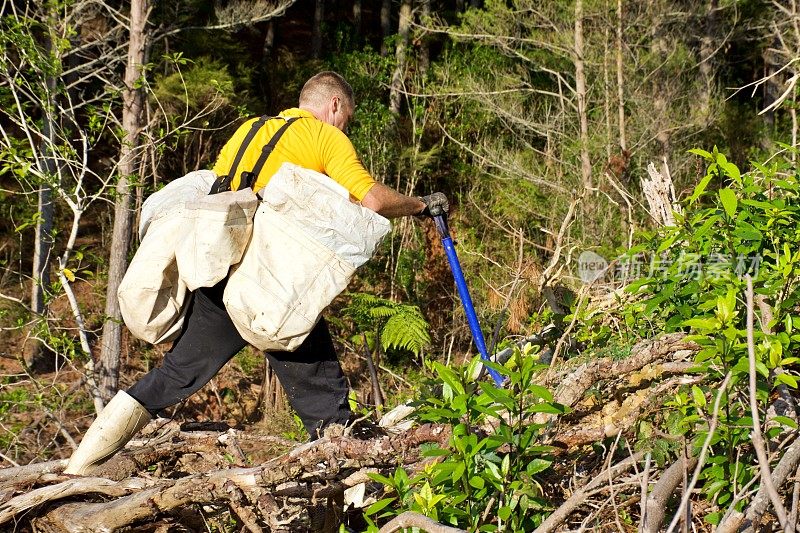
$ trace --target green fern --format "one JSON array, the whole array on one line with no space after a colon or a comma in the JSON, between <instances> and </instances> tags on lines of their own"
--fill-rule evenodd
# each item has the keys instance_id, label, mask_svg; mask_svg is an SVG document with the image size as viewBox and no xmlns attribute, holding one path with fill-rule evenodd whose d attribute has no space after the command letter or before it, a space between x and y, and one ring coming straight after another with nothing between
<instances>
[{"instance_id":1,"label":"green fern","mask_svg":"<svg viewBox=\"0 0 800 533\"><path fill-rule=\"evenodd\" d=\"M390 317L383 326L381 333L381 343L384 349L391 347L409 350L416 355L420 354L423 348L430 343L430 337L428 331L428 324L416 306L405 306L405 309Z\"/></svg>"},{"instance_id":2,"label":"green fern","mask_svg":"<svg viewBox=\"0 0 800 533\"><path fill-rule=\"evenodd\" d=\"M351 297L351 304L345 310L359 328L378 332L381 344L384 350L391 348L407 350L418 356L424 347L430 343L429 325L423 316L421 310L417 306L398 303L368 293L353 293Z\"/></svg>"}]
</instances>

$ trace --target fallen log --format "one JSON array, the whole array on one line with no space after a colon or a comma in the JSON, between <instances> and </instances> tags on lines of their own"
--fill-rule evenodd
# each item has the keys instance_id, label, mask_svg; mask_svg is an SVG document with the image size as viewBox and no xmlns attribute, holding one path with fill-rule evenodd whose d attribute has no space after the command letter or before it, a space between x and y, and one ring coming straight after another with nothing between
<instances>
[{"instance_id":1,"label":"fallen log","mask_svg":"<svg viewBox=\"0 0 800 533\"><path fill-rule=\"evenodd\" d=\"M270 524L271 516L265 516L271 498L289 495L314 501L320 498L341 498L345 490L368 479L358 473L376 466L387 468L402 464L411 464L420 460L419 445L432 441L446 447L450 435L448 427L423 424L403 433L369 440L361 440L342 434L329 434L318 440L298 446L283 455L255 467L243 468L224 468L205 473L195 473L177 479L155 478L133 478L121 480L93 477L69 478L51 474L47 480L40 473L38 479L56 483L32 490L13 483L8 490L17 489L20 493L0 504L0 525L19 519L36 521L36 527L43 530L74 532L111 531L160 516L191 504L225 504L252 530L256 530L259 520ZM164 451L145 449L129 451L121 455L133 464L148 467L141 459L164 456ZM204 439L195 439L186 446L193 451L203 448L222 457L226 447L216 450ZM100 495L107 497L107 501L82 501L59 504L61 500L82 495L93 499ZM290 489L300 483L308 489L304 492ZM175 443L163 443L172 454L176 449ZM47 508L44 516L37 516L36 509Z\"/></svg>"},{"instance_id":2,"label":"fallen log","mask_svg":"<svg viewBox=\"0 0 800 533\"><path fill-rule=\"evenodd\" d=\"M695 342L685 340L686 335L682 333L673 333L642 341L634 345L629 356L623 359L607 357L586 362L576 368L565 365L559 372L554 372L548 379L548 384L557 384L554 394L555 402L572 407L582 398L588 389L598 382L632 373L658 361L676 362L685 360L700 349ZM536 421L540 423L553 417L544 414Z\"/></svg>"},{"instance_id":3,"label":"fallen log","mask_svg":"<svg viewBox=\"0 0 800 533\"><path fill-rule=\"evenodd\" d=\"M629 430L634 427L636 421L658 402L662 402L666 392L670 391L681 385L696 383L702 380L702 377L687 377L683 376L670 379L651 388L639 390L625 398L621 403L613 401L605 405L598 416L589 415L571 423L568 429L556 433L553 439L553 443L571 448L600 441L608 437L612 437L623 431Z\"/></svg>"},{"instance_id":4,"label":"fallen log","mask_svg":"<svg viewBox=\"0 0 800 533\"><path fill-rule=\"evenodd\" d=\"M41 531L106 531L134 526L148 520L175 523L202 505L239 521L239 527L251 531L297 531L322 509L334 513L343 513L345 500L360 509L381 498L381 485L371 481L367 472L387 474L402 464L409 473L421 471L428 460L421 457L419 445L431 441L446 449L450 441L450 427L430 425L401 429L398 422L414 409L407 404L386 415L380 424L393 426L387 436L368 439L351 437L346 431L330 432L317 441L300 445L279 437L244 432L223 424L180 424L162 419L154 421L127 448L95 472L102 478L71 478L61 475L65 460L0 470L0 524L32 524ZM636 465L625 459L616 465L599 465L595 455L586 455L584 444L607 446L606 439L615 435L629 436L637 421L658 407L658 402L682 385L697 382L702 377L690 373L695 345L678 333L636 343L627 359L606 358L582 362L570 360L542 375L556 380L554 400L573 408L571 413L557 420L549 414L537 445L561 444L558 456L569 458L547 483L557 489L560 479L568 479L562 498L556 489L547 496L558 507L540 531L554 531L567 521L595 518L606 503L610 512L617 511L616 495L610 481ZM249 464L247 448L266 444L281 455L257 465ZM621 481L621 506L632 502L627 479ZM570 479L570 472L579 459L584 465L580 474ZM594 480L580 488L583 478Z\"/></svg>"}]
</instances>

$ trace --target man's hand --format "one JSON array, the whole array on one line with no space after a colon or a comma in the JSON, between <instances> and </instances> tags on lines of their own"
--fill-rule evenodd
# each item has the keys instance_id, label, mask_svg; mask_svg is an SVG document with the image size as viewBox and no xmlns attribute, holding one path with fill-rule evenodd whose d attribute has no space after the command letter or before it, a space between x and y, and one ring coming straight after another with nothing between
<instances>
[{"instance_id":1,"label":"man's hand","mask_svg":"<svg viewBox=\"0 0 800 533\"><path fill-rule=\"evenodd\" d=\"M406 196L381 183L375 183L361 201L361 205L378 213L385 217L390 218L413 215L421 217L447 213L449 209L449 204L445 195L439 192L423 197Z\"/></svg>"},{"instance_id":2,"label":"man's hand","mask_svg":"<svg viewBox=\"0 0 800 533\"><path fill-rule=\"evenodd\" d=\"M445 195L439 191L434 193L420 198L420 200L425 204L425 208L416 215L418 216L425 216L430 217L449 214L449 203Z\"/></svg>"}]
</instances>

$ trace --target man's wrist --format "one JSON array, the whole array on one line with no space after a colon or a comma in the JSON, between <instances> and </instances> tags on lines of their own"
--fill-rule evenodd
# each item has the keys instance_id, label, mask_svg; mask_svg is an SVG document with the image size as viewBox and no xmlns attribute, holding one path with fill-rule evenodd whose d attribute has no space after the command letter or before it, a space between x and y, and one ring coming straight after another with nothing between
<instances>
[{"instance_id":1,"label":"man's wrist","mask_svg":"<svg viewBox=\"0 0 800 533\"><path fill-rule=\"evenodd\" d=\"M421 205L418 209L414 211L413 216L420 217L424 216L427 208L427 203L426 205L422 197L418 196L413 198Z\"/></svg>"}]
</instances>

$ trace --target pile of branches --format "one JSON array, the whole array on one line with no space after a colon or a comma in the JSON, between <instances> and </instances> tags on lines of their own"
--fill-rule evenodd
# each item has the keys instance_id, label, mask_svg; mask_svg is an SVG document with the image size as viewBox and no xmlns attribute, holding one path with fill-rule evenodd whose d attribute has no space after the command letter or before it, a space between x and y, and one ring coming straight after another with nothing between
<instances>
[{"instance_id":1,"label":"pile of branches","mask_svg":"<svg viewBox=\"0 0 800 533\"><path fill-rule=\"evenodd\" d=\"M541 533L564 530L585 531L600 526L602 530L628 531L633 524L643 533L682 531L712 531L712 526L704 520L716 503L706 500L698 489L710 442L717 428L720 401L729 383L730 375L718 385L714 405L709 408L709 430L699 451L690 445L694 435L680 437L655 430L658 438L672 441L675 448L681 449L676 460L658 467L653 459L648 443L636 442L639 421L646 420L656 426L664 403L682 387L709 380L707 373L696 372L697 365L692 361L699 348L682 333L673 333L640 342L634 346L629 356L620 359L608 357L577 364L567 363L543 376L542 383L554 387L554 401L572 407L572 412L555 420L552 415L540 415L536 421L551 423L543 441L561 448L561 481L548 488L558 506L535 531ZM715 531L720 532L751 531L769 531L785 520L786 526L774 531L796 531L799 511L800 473L800 440L796 431L785 431L768 443L753 436L753 448L761 447L758 464L741 466L760 469L761 475L739 490L735 501L721 508L726 511ZM784 387L774 398L769 412L797 419L796 402ZM791 503L791 510L781 509L783 500Z\"/></svg>"},{"instance_id":2,"label":"pile of branches","mask_svg":"<svg viewBox=\"0 0 800 533\"><path fill-rule=\"evenodd\" d=\"M452 431L445 425L393 425L384 434L365 438L338 426L311 443L299 444L281 438L210 425L182 425L161 419L152 422L141 437L87 478L62 475L66 461L51 461L0 470L0 529L14 527L16 531L73 532L127 530L134 531L167 531L174 523L203 530L211 520L234 520L241 531L337 531L342 522L358 531L362 509L385 496L385 487L371 480L368 473L390 474L399 464L413 474L438 457L423 457L419 446L430 442L447 449ZM554 388L554 400L573 409L563 417L540 414L532 422L543 424L542 443L555 447L553 469L542 483L553 510L536 531L545 532L603 527L626 532L634 522L646 533L682 527L708 530L703 518L709 504L697 497L697 477L705 457L694 455L687 445L675 462L657 467L646 450L634 445L637 420L655 416L666 398L681 386L699 382L704 376L690 372L697 346L679 333L637 343L628 357L564 362L542 375L542 382ZM761 489L742 488L743 512L730 511L717 531L738 531L774 520L774 498L790 502L785 484L800 464L800 440L785 434L782 441L768 450L777 466L770 473L771 484L761 483ZM383 526L382 533L413 526L435 533L461 531L406 512ZM249 465L245 451L255 446L272 446L286 451L259 465ZM403 405L384 419L401 419L413 409ZM800 494L797 480L793 492Z\"/></svg>"},{"instance_id":3,"label":"pile of branches","mask_svg":"<svg viewBox=\"0 0 800 533\"><path fill-rule=\"evenodd\" d=\"M433 425L418 426L398 434L364 440L334 429L313 442L294 446L286 453L256 466L246 466L245 445L285 446L291 443L278 437L253 435L233 429L210 431L204 426L189 427L155 421L144 432L158 430L157 436L131 443L128 448L94 471L90 477L64 476L65 460L38 463L0 470L0 529L13 524L17 531L68 532L111 531L138 524L148 524L141 530L154 531L153 523L168 528L170 524L208 520L203 516L198 517L197 509L210 516L228 513L249 531L338 531L347 490L372 483L367 474L390 465L402 464L412 468L421 462L419 445L431 442L446 446L449 435L447 428Z\"/></svg>"}]
</instances>

